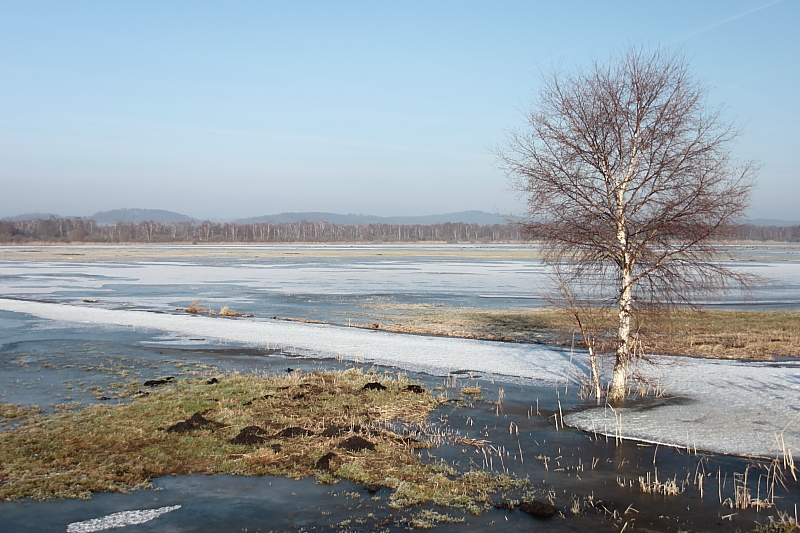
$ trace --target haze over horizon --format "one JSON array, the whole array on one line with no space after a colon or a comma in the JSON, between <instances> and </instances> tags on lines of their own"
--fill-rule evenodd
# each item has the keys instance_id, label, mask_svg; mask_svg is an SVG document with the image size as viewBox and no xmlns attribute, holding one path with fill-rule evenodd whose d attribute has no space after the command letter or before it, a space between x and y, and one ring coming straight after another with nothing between
<instances>
[{"instance_id":1,"label":"haze over horizon","mask_svg":"<svg viewBox=\"0 0 800 533\"><path fill-rule=\"evenodd\" d=\"M763 165L749 215L753 218L798 220L800 151L796 149L800 81L799 40L795 27L800 17L800 1L792 1L685 2L616 2L611 6L581 1L545 4L511 1L495 3L411 2L400 4L342 2L166 4L114 3L4 2L0 9L0 170L0 217L36 212L81 215L128 207L169 210L203 219L236 219L288 212L360 213L381 216L413 216L474 210L508 213L524 208L508 187L490 149L505 142L505 131L523 125L521 114L537 89L539 69L557 64L567 71L631 45L677 47L687 54L694 74L711 88L709 106L723 106L744 130L734 156L743 160L756 157Z\"/></svg>"}]
</instances>

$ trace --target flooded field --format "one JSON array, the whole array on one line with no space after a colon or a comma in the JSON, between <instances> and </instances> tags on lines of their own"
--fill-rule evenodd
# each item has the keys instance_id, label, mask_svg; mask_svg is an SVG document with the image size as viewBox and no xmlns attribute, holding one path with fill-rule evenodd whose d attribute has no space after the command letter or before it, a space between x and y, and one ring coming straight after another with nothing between
<instances>
[{"instance_id":1,"label":"flooded field","mask_svg":"<svg viewBox=\"0 0 800 533\"><path fill-rule=\"evenodd\" d=\"M81 405L131 402L149 379L216 376L231 372L267 374L352 368L405 373L436 394L459 400L439 407L419 435L436 445L420 452L422 461L445 463L457 471L492 471L530 480L525 494L511 489L492 498L497 503L530 497L552 502L558 513L551 519L534 518L522 511L487 507L479 514L428 504L398 509L389 506L389 488L371 494L353 483L315 484L313 479L193 475L154 479L154 488L129 494L94 494L92 499L0 502L0 531L80 531L75 524L129 510L164 510L152 521L125 526L125 531L397 531L434 524L439 531L535 530L540 531L749 531L794 510L799 498L794 471L784 462L772 463L781 450L769 447L780 433L791 448L800 445L792 416L800 411L800 375L794 361L744 364L695 360L649 369L660 376L666 393L610 411L580 398L579 376L585 371L581 353L530 345L396 334L342 327L373 305L401 304L484 307L537 306L542 271L534 250L516 247L386 247L359 249L344 247L223 247L197 251L197 247L52 248L3 250L0 258L0 402L55 412ZM742 250L741 266L778 280L746 301L730 297L722 305L800 309L800 251L795 247ZM193 299L215 309L227 306L255 318L194 317L182 311ZM335 325L280 322L271 316L321 320ZM713 450L760 455L760 460L720 454ZM480 395L463 395L463 389L480 389ZM3 426L5 432L14 427L13 418Z\"/></svg>"},{"instance_id":2,"label":"flooded field","mask_svg":"<svg viewBox=\"0 0 800 533\"><path fill-rule=\"evenodd\" d=\"M19 297L75 304L92 299L99 308L169 311L195 300L217 310L224 305L258 316L298 317L340 324L360 319L368 309L405 305L490 308L546 306L547 280L535 246L505 245L310 245L304 246L274 245L270 246L104 246L0 247L0 288L4 297ZM752 246L733 247L734 268L761 275L772 281L746 296L734 292L708 304L729 308L800 309L800 245Z\"/></svg>"}]
</instances>

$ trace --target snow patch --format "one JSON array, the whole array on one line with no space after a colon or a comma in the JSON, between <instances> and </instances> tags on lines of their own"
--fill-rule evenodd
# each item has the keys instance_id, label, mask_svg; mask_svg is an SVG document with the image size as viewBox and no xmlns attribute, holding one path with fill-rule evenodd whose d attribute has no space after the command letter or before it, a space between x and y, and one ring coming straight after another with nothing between
<instances>
[{"instance_id":1,"label":"snow patch","mask_svg":"<svg viewBox=\"0 0 800 533\"><path fill-rule=\"evenodd\" d=\"M155 519L164 514L180 509L182 505L176 505L155 509L123 511L102 517L80 522L75 522L68 525L67 529L67 533L88 533L110 529L123 527L145 523Z\"/></svg>"}]
</instances>

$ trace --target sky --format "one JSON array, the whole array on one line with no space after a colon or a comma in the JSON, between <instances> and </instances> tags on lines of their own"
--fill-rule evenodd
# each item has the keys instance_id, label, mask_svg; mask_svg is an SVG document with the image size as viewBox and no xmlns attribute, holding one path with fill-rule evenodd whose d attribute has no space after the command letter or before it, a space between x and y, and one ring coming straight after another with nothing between
<instances>
[{"instance_id":1,"label":"sky","mask_svg":"<svg viewBox=\"0 0 800 533\"><path fill-rule=\"evenodd\" d=\"M320 211L390 216L435 214L475 209L506 214L522 212L524 204L511 189L491 150L506 143L508 131L520 127L540 85L540 72L557 65L565 71L604 59L629 46L678 48L689 60L693 73L710 88L709 106L726 106L726 116L744 129L733 155L740 160L757 159L762 165L749 216L800 221L800 150L797 146L800 117L800 0L652 1L409 1L161 2L139 1L52 2L0 0L0 217L35 212L74 216L123 207L165 209L200 218L226 219L296 211Z\"/></svg>"}]
</instances>

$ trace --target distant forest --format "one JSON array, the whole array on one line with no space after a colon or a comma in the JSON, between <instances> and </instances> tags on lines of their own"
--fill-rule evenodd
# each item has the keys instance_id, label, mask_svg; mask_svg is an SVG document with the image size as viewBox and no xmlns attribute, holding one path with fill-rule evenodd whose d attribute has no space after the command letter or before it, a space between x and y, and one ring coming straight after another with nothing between
<instances>
[{"instance_id":1,"label":"distant forest","mask_svg":"<svg viewBox=\"0 0 800 533\"><path fill-rule=\"evenodd\" d=\"M524 240L521 231L517 226L501 224L481 226L477 224L459 223L445 223L421 225L371 224L357 225L340 225L323 222L261 223L240 224L203 222L198 225L192 222L166 223L156 222L97 224L92 218L52 218L46 219L19 221L0 221L0 243L24 244L29 242L68 243L82 242L91 243L296 243L306 242L319 243L426 242L518 242Z\"/></svg>"},{"instance_id":2,"label":"distant forest","mask_svg":"<svg viewBox=\"0 0 800 533\"><path fill-rule=\"evenodd\" d=\"M368 224L360 225L340 225L323 222L263 223L242 224L202 222L159 223L155 222L98 224L92 218L52 218L46 219L19 221L0 221L0 244L47 243L316 243L443 242L476 243L520 242L526 239L521 227L510 224L484 225L461 223L445 223L421 225ZM800 226L777 227L746 225L742 227L741 240L752 241L800 242Z\"/></svg>"}]
</instances>

